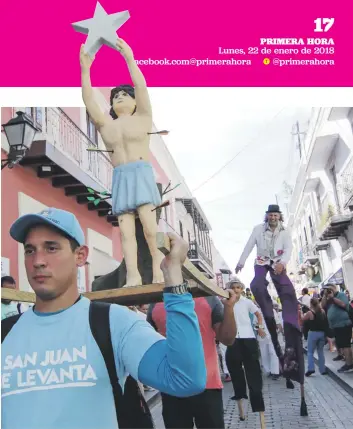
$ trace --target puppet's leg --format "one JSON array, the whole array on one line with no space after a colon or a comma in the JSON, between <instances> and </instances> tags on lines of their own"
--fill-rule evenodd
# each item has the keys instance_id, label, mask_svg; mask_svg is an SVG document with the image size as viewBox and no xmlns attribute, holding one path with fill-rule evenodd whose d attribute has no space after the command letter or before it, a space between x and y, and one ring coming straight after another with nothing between
<instances>
[{"instance_id":1,"label":"puppet's leg","mask_svg":"<svg viewBox=\"0 0 353 429\"><path fill-rule=\"evenodd\" d=\"M118 216L121 238L123 254L125 259L126 267L127 271L126 286L137 286L142 284L141 276L138 269L137 254L137 245L135 227L135 215L130 213L126 213Z\"/></svg>"},{"instance_id":2,"label":"puppet's leg","mask_svg":"<svg viewBox=\"0 0 353 429\"><path fill-rule=\"evenodd\" d=\"M275 286L282 305L282 310L283 324L287 323L291 325L300 331L298 316L298 303L294 287L289 278L285 272L279 275L275 274L271 268L270 273L271 277Z\"/></svg>"},{"instance_id":3,"label":"puppet's leg","mask_svg":"<svg viewBox=\"0 0 353 429\"><path fill-rule=\"evenodd\" d=\"M284 330L285 342L284 371L288 383L288 378L298 382L301 384L301 416L308 416L304 393L304 373L305 369L304 362L304 357L301 332L299 324L298 309L298 304L294 287L290 280L285 272L279 275L275 274L271 269L270 274L276 289L282 305L282 310Z\"/></svg>"},{"instance_id":4,"label":"puppet's leg","mask_svg":"<svg viewBox=\"0 0 353 429\"><path fill-rule=\"evenodd\" d=\"M156 212L152 211L155 207L150 204L146 204L137 208L140 220L142 224L145 237L147 243L152 257L153 283L163 283L164 279L163 274L160 268L160 265L164 256L158 248L156 239L157 231Z\"/></svg>"},{"instance_id":5,"label":"puppet's leg","mask_svg":"<svg viewBox=\"0 0 353 429\"><path fill-rule=\"evenodd\" d=\"M255 276L250 285L251 289L256 301L259 305L263 314L265 321L266 325L271 336L272 342L278 357L281 361L283 354L278 340L277 327L276 322L274 316L272 299L268 292L267 287L269 283L266 279L266 276L269 268L267 266L263 266L255 265Z\"/></svg>"}]
</instances>

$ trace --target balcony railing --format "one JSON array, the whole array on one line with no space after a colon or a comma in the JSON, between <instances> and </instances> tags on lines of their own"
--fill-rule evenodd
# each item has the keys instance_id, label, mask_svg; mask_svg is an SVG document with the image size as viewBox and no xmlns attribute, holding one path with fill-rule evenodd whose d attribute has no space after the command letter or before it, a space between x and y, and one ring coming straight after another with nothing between
<instances>
[{"instance_id":1,"label":"balcony railing","mask_svg":"<svg viewBox=\"0 0 353 429\"><path fill-rule=\"evenodd\" d=\"M342 173L339 178L338 190L340 201L342 208L346 209L353 196L353 156Z\"/></svg>"},{"instance_id":2,"label":"balcony railing","mask_svg":"<svg viewBox=\"0 0 353 429\"><path fill-rule=\"evenodd\" d=\"M195 241L191 241L189 246L188 257L191 260L197 260L197 259L201 260L207 264L211 269L212 267L212 260L208 257L206 253L199 244Z\"/></svg>"},{"instance_id":3,"label":"balcony railing","mask_svg":"<svg viewBox=\"0 0 353 429\"><path fill-rule=\"evenodd\" d=\"M332 217L333 216L338 213L338 211L335 203L333 202L335 201L334 196L332 192L328 192L323 200L322 200L321 204L322 208L322 212L320 216L318 213L318 235L320 235L323 231Z\"/></svg>"},{"instance_id":4,"label":"balcony railing","mask_svg":"<svg viewBox=\"0 0 353 429\"><path fill-rule=\"evenodd\" d=\"M77 164L79 168L86 172L102 186L110 192L111 191L112 175L113 168L109 158L102 153L96 152L88 152L87 148L96 146L89 138L69 117L61 108L46 108L46 129L43 133L48 142L55 146L59 150L64 153L67 157Z\"/></svg>"},{"instance_id":5,"label":"balcony railing","mask_svg":"<svg viewBox=\"0 0 353 429\"><path fill-rule=\"evenodd\" d=\"M304 259L310 257L317 256L317 253L313 245L307 243L303 248L302 253L304 257Z\"/></svg>"}]
</instances>

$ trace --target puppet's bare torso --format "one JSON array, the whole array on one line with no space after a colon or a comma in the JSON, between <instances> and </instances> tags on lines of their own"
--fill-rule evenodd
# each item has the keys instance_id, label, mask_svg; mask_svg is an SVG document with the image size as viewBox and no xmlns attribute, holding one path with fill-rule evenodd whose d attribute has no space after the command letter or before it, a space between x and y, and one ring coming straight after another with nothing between
<instances>
[{"instance_id":1,"label":"puppet's bare torso","mask_svg":"<svg viewBox=\"0 0 353 429\"><path fill-rule=\"evenodd\" d=\"M115 120L108 118L100 129L100 133L107 150L111 150L114 152L109 154L113 167L141 160L150 161L149 154L149 143L150 139L148 133L151 132L152 126L152 122L151 118L143 116L136 115L129 116L123 116Z\"/></svg>"}]
</instances>

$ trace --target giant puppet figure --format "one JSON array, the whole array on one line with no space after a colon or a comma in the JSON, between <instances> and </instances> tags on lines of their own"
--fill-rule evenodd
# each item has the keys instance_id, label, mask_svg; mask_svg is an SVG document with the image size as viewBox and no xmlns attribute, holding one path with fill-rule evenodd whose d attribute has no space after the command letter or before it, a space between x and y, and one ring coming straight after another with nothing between
<instances>
[{"instance_id":1,"label":"giant puppet figure","mask_svg":"<svg viewBox=\"0 0 353 429\"><path fill-rule=\"evenodd\" d=\"M243 268L248 257L256 244L257 250L257 255L254 266L255 276L251 283L251 290L264 315L265 321L271 336L274 347L281 363L283 375L287 378L287 388L294 388L290 379L299 382L301 386L301 416L307 415L307 409L304 394L304 361L302 339L298 316L298 305L295 290L286 272L286 266L290 259L292 248L292 243L290 235L283 225L283 217L278 205L269 205L263 224L255 226L236 267L236 274ZM274 316L272 299L267 289L269 282L265 279L268 273L270 275L281 301L284 327L285 343L285 352L283 353L278 340L276 324Z\"/></svg>"},{"instance_id":2,"label":"giant puppet figure","mask_svg":"<svg viewBox=\"0 0 353 429\"><path fill-rule=\"evenodd\" d=\"M90 78L90 68L94 59L87 54L82 45L80 55L82 82L82 94L85 105L89 114L101 136L106 148L110 152L110 156L113 167L112 196L112 211L118 218L121 235L122 247L127 269L126 286L135 286L143 284L138 268L137 251L137 244L135 232L135 218L137 214L143 227L145 237L152 257L153 283L160 283L164 281L160 266L163 255L158 249L156 238L157 228L155 207L161 204L161 198L155 180L152 166L149 161L149 134L152 129L152 112L145 79L134 59L133 52L126 42L118 38L116 45L117 49L125 59L134 86L124 85L112 89L110 97L111 113L106 115L95 100Z\"/></svg>"}]
</instances>

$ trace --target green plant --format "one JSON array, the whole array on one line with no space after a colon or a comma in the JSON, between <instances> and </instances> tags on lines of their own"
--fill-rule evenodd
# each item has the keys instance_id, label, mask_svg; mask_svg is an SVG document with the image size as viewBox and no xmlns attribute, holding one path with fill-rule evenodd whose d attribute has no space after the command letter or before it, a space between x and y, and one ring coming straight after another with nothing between
<instances>
[{"instance_id":1,"label":"green plant","mask_svg":"<svg viewBox=\"0 0 353 429\"><path fill-rule=\"evenodd\" d=\"M107 191L101 192L102 193L96 191L91 188L87 188L88 192L93 195L89 196L87 196L87 200L91 202L96 206L100 203L98 202L104 201L110 198L111 198L111 193L110 195Z\"/></svg>"},{"instance_id":2,"label":"green plant","mask_svg":"<svg viewBox=\"0 0 353 429\"><path fill-rule=\"evenodd\" d=\"M319 228L319 229L321 233L324 229L329 220L335 215L335 208L332 204L328 204L328 206L326 210L322 213L320 221Z\"/></svg>"}]
</instances>

